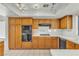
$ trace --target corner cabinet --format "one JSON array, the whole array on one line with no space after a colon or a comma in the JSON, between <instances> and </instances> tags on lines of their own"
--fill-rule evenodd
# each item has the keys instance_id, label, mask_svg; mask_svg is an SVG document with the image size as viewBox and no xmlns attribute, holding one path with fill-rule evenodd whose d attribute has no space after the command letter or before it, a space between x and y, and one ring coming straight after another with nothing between
<instances>
[{"instance_id":1,"label":"corner cabinet","mask_svg":"<svg viewBox=\"0 0 79 59\"><path fill-rule=\"evenodd\" d=\"M70 15L66 16L62 17L64 18L59 19L60 25L59 24L60 28L61 29L72 29L72 16Z\"/></svg>"}]
</instances>

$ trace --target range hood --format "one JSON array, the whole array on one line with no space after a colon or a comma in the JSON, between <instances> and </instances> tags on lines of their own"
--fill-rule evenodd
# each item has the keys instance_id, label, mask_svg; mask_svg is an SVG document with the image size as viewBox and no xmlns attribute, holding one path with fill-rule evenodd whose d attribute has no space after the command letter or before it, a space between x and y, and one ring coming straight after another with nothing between
<instances>
[{"instance_id":1,"label":"range hood","mask_svg":"<svg viewBox=\"0 0 79 59\"><path fill-rule=\"evenodd\" d=\"M50 31L51 24L45 24L47 23L43 24L39 24L39 26L38 30L40 35L50 35L51 29Z\"/></svg>"},{"instance_id":2,"label":"range hood","mask_svg":"<svg viewBox=\"0 0 79 59\"><path fill-rule=\"evenodd\" d=\"M49 26L50 28L51 24L44 23L46 24L39 24L39 26Z\"/></svg>"}]
</instances>

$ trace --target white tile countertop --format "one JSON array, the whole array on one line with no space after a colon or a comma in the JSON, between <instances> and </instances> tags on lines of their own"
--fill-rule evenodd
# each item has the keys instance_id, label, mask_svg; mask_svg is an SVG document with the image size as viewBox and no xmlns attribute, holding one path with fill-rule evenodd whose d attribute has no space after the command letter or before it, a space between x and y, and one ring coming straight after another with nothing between
<instances>
[{"instance_id":1,"label":"white tile countertop","mask_svg":"<svg viewBox=\"0 0 79 59\"><path fill-rule=\"evenodd\" d=\"M50 51L52 56L79 56L79 50L75 50L71 49L73 50L69 49L71 50L67 49L51 49Z\"/></svg>"},{"instance_id":2,"label":"white tile countertop","mask_svg":"<svg viewBox=\"0 0 79 59\"><path fill-rule=\"evenodd\" d=\"M79 44L79 39L78 41L79 37L77 36L73 36L69 35L71 36L67 35L69 36L65 35L56 35L44 36L40 36L39 34L37 35L31 35L34 36L45 37L58 37L63 38L67 40L69 40L75 43Z\"/></svg>"},{"instance_id":3,"label":"white tile countertop","mask_svg":"<svg viewBox=\"0 0 79 59\"><path fill-rule=\"evenodd\" d=\"M61 35L58 37L60 37L73 42L79 44L78 37L79 36L69 36Z\"/></svg>"}]
</instances>

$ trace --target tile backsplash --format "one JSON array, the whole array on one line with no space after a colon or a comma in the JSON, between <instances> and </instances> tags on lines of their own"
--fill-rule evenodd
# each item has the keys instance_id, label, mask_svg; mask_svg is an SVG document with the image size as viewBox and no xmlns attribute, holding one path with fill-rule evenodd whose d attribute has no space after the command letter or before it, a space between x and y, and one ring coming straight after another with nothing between
<instances>
[{"instance_id":1,"label":"tile backsplash","mask_svg":"<svg viewBox=\"0 0 79 59\"><path fill-rule=\"evenodd\" d=\"M32 33L34 34L32 35L40 35L40 33L46 33L47 35L47 33L51 35L61 35L61 34L63 31L59 29L55 29L53 30L51 29L47 31L42 31L38 29L34 29Z\"/></svg>"}]
</instances>

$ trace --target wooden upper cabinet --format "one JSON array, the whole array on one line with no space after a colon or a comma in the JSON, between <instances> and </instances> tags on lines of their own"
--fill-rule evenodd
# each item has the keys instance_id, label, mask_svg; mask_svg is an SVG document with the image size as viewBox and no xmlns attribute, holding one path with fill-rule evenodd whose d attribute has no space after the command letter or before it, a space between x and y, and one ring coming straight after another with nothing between
<instances>
[{"instance_id":1,"label":"wooden upper cabinet","mask_svg":"<svg viewBox=\"0 0 79 59\"><path fill-rule=\"evenodd\" d=\"M66 29L67 27L67 17L66 16L62 18L61 17L60 24L61 22L60 27L62 29Z\"/></svg>"},{"instance_id":2,"label":"wooden upper cabinet","mask_svg":"<svg viewBox=\"0 0 79 59\"><path fill-rule=\"evenodd\" d=\"M72 29L72 16L67 16L67 29Z\"/></svg>"},{"instance_id":3,"label":"wooden upper cabinet","mask_svg":"<svg viewBox=\"0 0 79 59\"><path fill-rule=\"evenodd\" d=\"M52 19L51 22L51 29L59 29L59 20L57 19Z\"/></svg>"},{"instance_id":4,"label":"wooden upper cabinet","mask_svg":"<svg viewBox=\"0 0 79 59\"><path fill-rule=\"evenodd\" d=\"M67 40L66 43L66 48L69 49L75 49L75 44L72 42Z\"/></svg>"},{"instance_id":5,"label":"wooden upper cabinet","mask_svg":"<svg viewBox=\"0 0 79 59\"><path fill-rule=\"evenodd\" d=\"M20 17L16 17L15 23L17 24L15 25L21 25L21 21L22 21Z\"/></svg>"},{"instance_id":6,"label":"wooden upper cabinet","mask_svg":"<svg viewBox=\"0 0 79 59\"><path fill-rule=\"evenodd\" d=\"M16 23L15 22L16 18L14 17L9 17L8 19L9 21L7 22L11 25L15 25Z\"/></svg>"},{"instance_id":7,"label":"wooden upper cabinet","mask_svg":"<svg viewBox=\"0 0 79 59\"><path fill-rule=\"evenodd\" d=\"M51 19L37 19L39 20L39 24L41 24L45 23L50 24L51 23Z\"/></svg>"},{"instance_id":8,"label":"wooden upper cabinet","mask_svg":"<svg viewBox=\"0 0 79 59\"><path fill-rule=\"evenodd\" d=\"M33 24L32 29L38 29L38 19L33 19L33 23L31 24Z\"/></svg>"},{"instance_id":9,"label":"wooden upper cabinet","mask_svg":"<svg viewBox=\"0 0 79 59\"><path fill-rule=\"evenodd\" d=\"M64 16L64 17L60 19L60 28L63 29L72 29L72 16L70 15L68 16Z\"/></svg>"},{"instance_id":10,"label":"wooden upper cabinet","mask_svg":"<svg viewBox=\"0 0 79 59\"><path fill-rule=\"evenodd\" d=\"M25 25L32 25L32 18L23 17L19 18L22 20L22 23L20 24Z\"/></svg>"},{"instance_id":11,"label":"wooden upper cabinet","mask_svg":"<svg viewBox=\"0 0 79 59\"><path fill-rule=\"evenodd\" d=\"M9 24L12 25L21 25L21 21L20 17L9 17Z\"/></svg>"}]
</instances>

